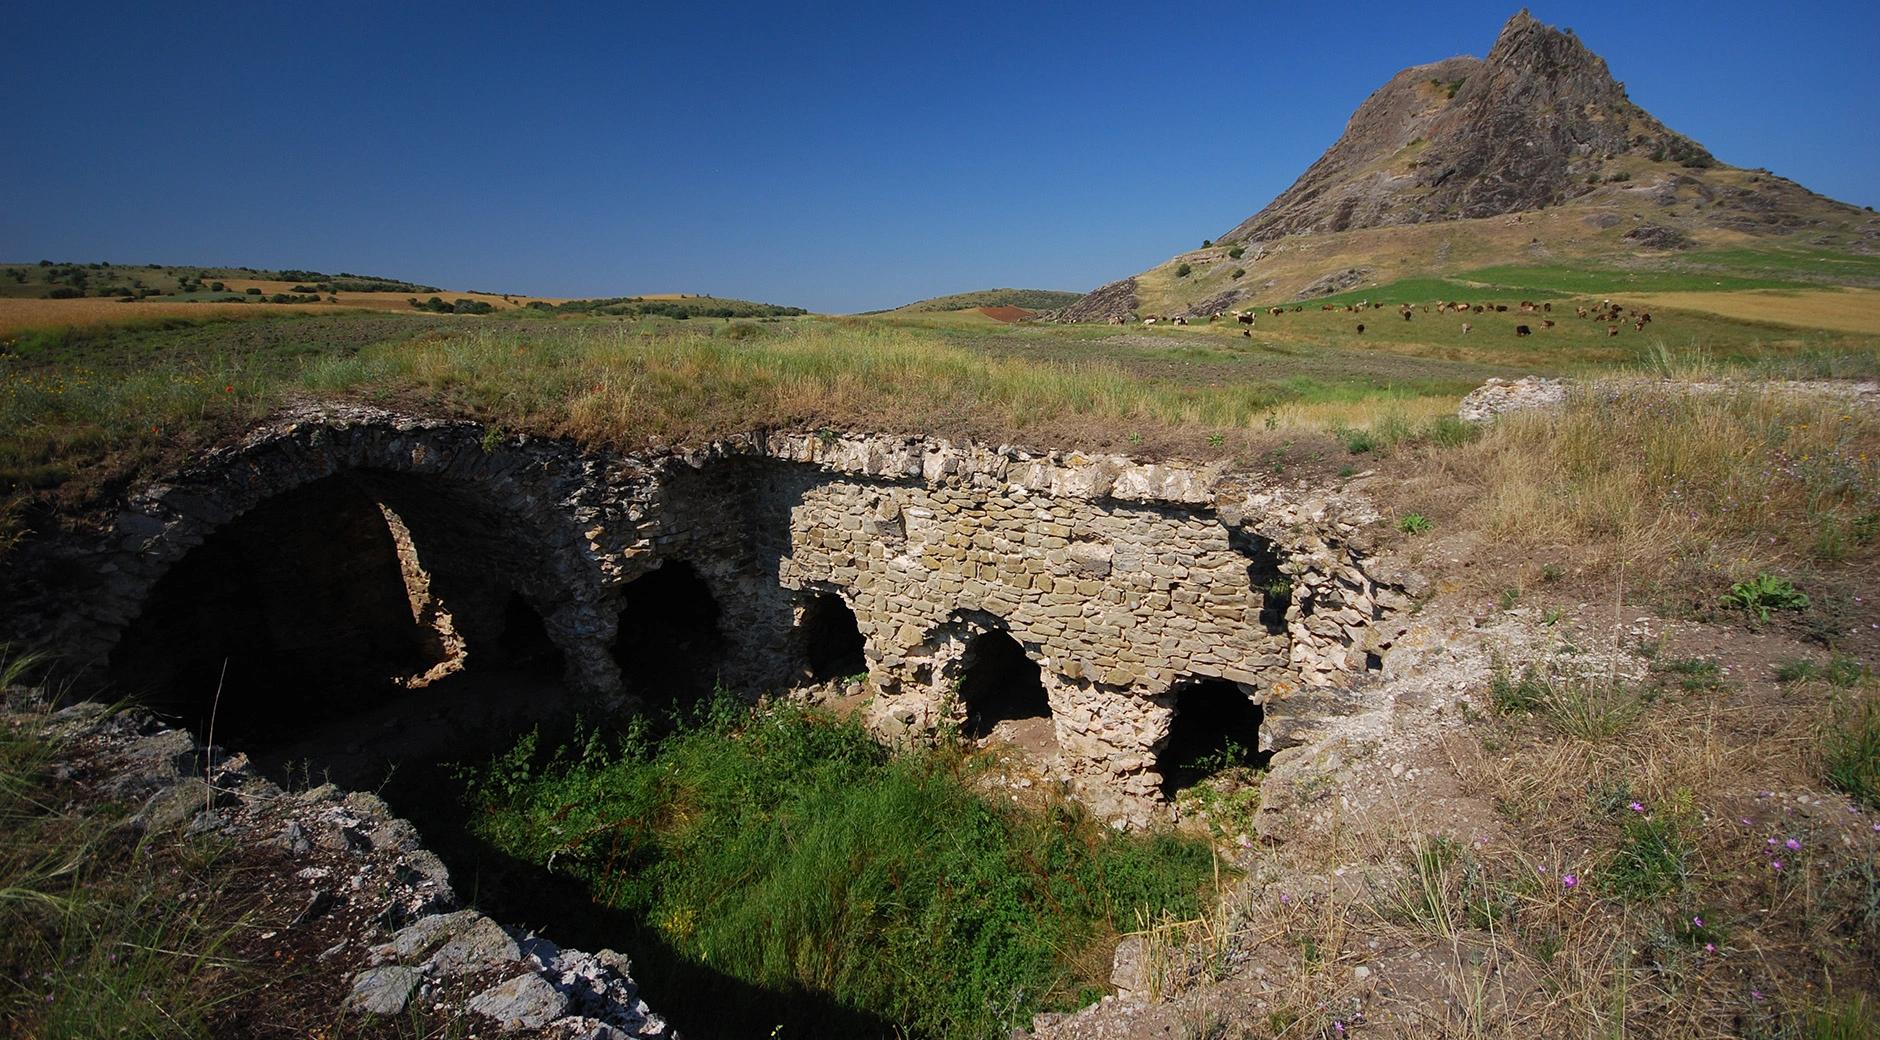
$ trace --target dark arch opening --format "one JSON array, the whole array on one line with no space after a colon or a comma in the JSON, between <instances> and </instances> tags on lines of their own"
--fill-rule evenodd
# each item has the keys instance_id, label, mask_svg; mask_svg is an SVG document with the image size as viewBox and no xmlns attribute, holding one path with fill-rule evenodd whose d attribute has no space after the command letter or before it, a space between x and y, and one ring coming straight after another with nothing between
<instances>
[{"instance_id":1,"label":"dark arch opening","mask_svg":"<svg viewBox=\"0 0 1880 1040\"><path fill-rule=\"evenodd\" d=\"M650 705L687 705L711 695L717 680L717 668L723 641L719 625L721 610L707 583L687 561L671 561L624 586L613 653L627 688Z\"/></svg>"},{"instance_id":2,"label":"dark arch opening","mask_svg":"<svg viewBox=\"0 0 1880 1040\"><path fill-rule=\"evenodd\" d=\"M1263 766L1270 756L1258 748L1263 711L1239 685L1220 678L1197 678L1176 685L1170 733L1159 760L1164 794L1170 796L1226 769Z\"/></svg>"},{"instance_id":3,"label":"dark arch opening","mask_svg":"<svg viewBox=\"0 0 1880 1040\"><path fill-rule=\"evenodd\" d=\"M435 664L433 645L414 618L393 536L374 498L344 476L321 479L264 502L216 532L174 564L153 587L138 617L124 631L107 664L115 686L203 733L213 714L217 743L264 744L401 691L398 681Z\"/></svg>"},{"instance_id":4,"label":"dark arch opening","mask_svg":"<svg viewBox=\"0 0 1880 1040\"><path fill-rule=\"evenodd\" d=\"M994 630L981 633L969 642L963 655L959 695L966 714L965 734L976 739L989 735L1000 722L1051 718L1051 713L1039 666L1027 656L1022 646L1009 633Z\"/></svg>"},{"instance_id":5,"label":"dark arch opening","mask_svg":"<svg viewBox=\"0 0 1880 1040\"><path fill-rule=\"evenodd\" d=\"M854 613L838 594L819 593L810 597L804 606L800 628L801 645L811 678L819 682L856 675L866 671L865 641Z\"/></svg>"},{"instance_id":6,"label":"dark arch opening","mask_svg":"<svg viewBox=\"0 0 1880 1040\"><path fill-rule=\"evenodd\" d=\"M560 677L564 669L564 655L548 634L545 623L541 615L520 592L511 592L503 607L500 631L494 641L495 656L494 664L547 677ZM474 651L468 659L472 667L482 667Z\"/></svg>"}]
</instances>

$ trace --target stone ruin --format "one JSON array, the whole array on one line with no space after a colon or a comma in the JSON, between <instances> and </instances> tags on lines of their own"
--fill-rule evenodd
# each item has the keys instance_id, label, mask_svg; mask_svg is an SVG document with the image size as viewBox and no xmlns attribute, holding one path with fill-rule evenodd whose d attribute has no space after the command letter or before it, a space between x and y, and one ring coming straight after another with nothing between
<instances>
[{"instance_id":1,"label":"stone ruin","mask_svg":"<svg viewBox=\"0 0 1880 1040\"><path fill-rule=\"evenodd\" d=\"M1389 652L1411 580L1372 552L1373 511L1357 495L1275 484L1215 466L1195 468L907 437L798 433L741 436L685 453L633 457L532 437L495 438L482 426L342 406L291 413L138 494L107 526L41 539L24 549L3 622L14 638L60 649L96 686L136 692L182 718L218 709L233 727L245 708L291 727L305 714L345 709L341 689L379 699L466 668L537 667L613 709L655 705L684 685L714 682L755 695L814 679L867 678L866 722L886 741L926 740L950 725L980 732L1003 719L1036 718L1056 747L1048 767L1104 818L1143 825L1167 812L1170 752L1203 730L1235 725L1240 743L1273 753L1306 741L1320 722L1354 707L1359 679Z\"/></svg>"}]
</instances>

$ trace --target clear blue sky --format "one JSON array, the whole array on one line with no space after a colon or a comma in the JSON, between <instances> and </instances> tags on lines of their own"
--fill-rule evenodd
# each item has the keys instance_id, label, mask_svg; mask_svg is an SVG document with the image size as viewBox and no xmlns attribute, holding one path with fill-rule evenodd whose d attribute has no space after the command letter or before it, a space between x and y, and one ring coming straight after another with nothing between
<instances>
[{"instance_id":1,"label":"clear blue sky","mask_svg":"<svg viewBox=\"0 0 1880 1040\"><path fill-rule=\"evenodd\" d=\"M844 312L992 285L1088 289L1218 235L1268 202L1336 138L1352 109L1399 68L1459 53L1484 54L1515 4L1055 3L1051 4L549 5L155 4L8 3L0 29L0 257L305 267L399 276L451 287L574 296L692 290ZM1682 10L1647 4L1538 4L1537 18L1576 29L1647 109L1733 164L1766 167L1847 202L1880 206L1880 3L1790 5L1719 0Z\"/></svg>"}]
</instances>

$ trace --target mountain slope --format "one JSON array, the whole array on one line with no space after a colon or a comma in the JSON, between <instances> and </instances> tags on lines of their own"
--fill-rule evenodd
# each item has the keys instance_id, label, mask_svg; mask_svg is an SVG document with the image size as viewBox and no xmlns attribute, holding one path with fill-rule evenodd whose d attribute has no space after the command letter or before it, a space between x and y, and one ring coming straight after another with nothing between
<instances>
[{"instance_id":1,"label":"mountain slope","mask_svg":"<svg viewBox=\"0 0 1880 1040\"><path fill-rule=\"evenodd\" d=\"M1083 293L1051 290L1000 288L946 295L910 303L883 313L941 312L966 310L987 307L1018 307L1030 310L1050 310L1062 307L1080 298Z\"/></svg>"},{"instance_id":2,"label":"mountain slope","mask_svg":"<svg viewBox=\"0 0 1880 1040\"><path fill-rule=\"evenodd\" d=\"M1505 24L1486 58L1454 57L1400 71L1356 109L1339 140L1271 203L1203 248L1086 297L1063 312L1067 320L1107 320L1135 308L1146 314L1213 311L1245 302L1307 298L1412 275L1450 273L1496 264L1579 262L1623 266L1688 251L1773 245L1865 253L1880 248L1880 227L1871 216L1764 171L1731 168L1633 103L1605 64L1572 33L1541 24L1523 9Z\"/></svg>"}]
</instances>

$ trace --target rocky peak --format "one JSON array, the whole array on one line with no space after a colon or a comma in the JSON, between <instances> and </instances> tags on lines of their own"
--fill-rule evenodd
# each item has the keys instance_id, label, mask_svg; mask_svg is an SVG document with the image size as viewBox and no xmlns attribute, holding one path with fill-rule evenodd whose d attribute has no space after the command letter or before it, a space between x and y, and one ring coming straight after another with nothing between
<instances>
[{"instance_id":1,"label":"rocky peak","mask_svg":"<svg viewBox=\"0 0 1880 1040\"><path fill-rule=\"evenodd\" d=\"M1224 241L1265 240L1288 234L1335 231L1504 214L1556 204L1586 189L1587 176L1613 157L1630 153L1701 166L1715 162L1700 146L1669 130L1631 102L1604 62L1571 33L1538 22L1524 8L1505 24L1485 59L1458 57L1401 71L1360 106L1337 143L1273 203L1220 238Z\"/></svg>"}]
</instances>

